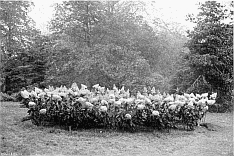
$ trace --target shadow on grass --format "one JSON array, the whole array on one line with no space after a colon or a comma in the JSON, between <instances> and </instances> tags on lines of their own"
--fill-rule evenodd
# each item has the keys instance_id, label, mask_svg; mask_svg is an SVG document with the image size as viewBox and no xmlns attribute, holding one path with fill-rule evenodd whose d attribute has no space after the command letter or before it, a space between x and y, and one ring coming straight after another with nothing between
<instances>
[{"instance_id":1,"label":"shadow on grass","mask_svg":"<svg viewBox=\"0 0 234 156\"><path fill-rule=\"evenodd\" d=\"M58 134L62 134L76 136L105 137L112 136L116 136L128 134L134 134L139 135L143 134L150 135L152 134L156 137L162 137L166 135L173 135L176 133L184 135L193 135L193 131L187 131L182 128L184 127L180 127L169 129L156 129L152 127L148 127L140 126L133 130L127 128L119 129L114 129L102 127L97 127L77 128L69 130L69 127L66 126L52 125L37 126L32 124L29 120L27 123L22 124L23 129L29 129L34 131L38 131L46 133ZM171 133L173 130L173 134Z\"/></svg>"}]
</instances>

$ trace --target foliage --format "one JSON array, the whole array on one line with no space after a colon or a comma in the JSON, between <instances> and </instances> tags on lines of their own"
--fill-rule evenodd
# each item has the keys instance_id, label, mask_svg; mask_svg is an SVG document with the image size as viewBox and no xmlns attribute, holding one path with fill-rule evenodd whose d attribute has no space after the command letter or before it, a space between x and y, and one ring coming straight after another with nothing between
<instances>
[{"instance_id":1,"label":"foliage","mask_svg":"<svg viewBox=\"0 0 234 156\"><path fill-rule=\"evenodd\" d=\"M21 49L23 50L17 52L17 55L12 56L8 58L4 65L2 77L3 75L5 78L6 91L11 92L17 92L23 87L36 83L36 84L40 84L44 79L46 68L46 63L47 63L45 46L46 42L46 38L44 38L44 40L40 37L36 38L34 38L34 42L32 46L28 50L24 49Z\"/></svg>"},{"instance_id":2,"label":"foliage","mask_svg":"<svg viewBox=\"0 0 234 156\"><path fill-rule=\"evenodd\" d=\"M1 30L1 37L2 41L1 44L2 52L9 57L17 53L17 50L20 49L27 47L30 43L31 38L35 35L37 31L34 29L34 25L33 21L27 14L31 8L33 4L32 2L22 1L1 1L0 5L1 15L0 13L1 26L0 24Z\"/></svg>"},{"instance_id":3,"label":"foliage","mask_svg":"<svg viewBox=\"0 0 234 156\"><path fill-rule=\"evenodd\" d=\"M154 71L158 72L165 77L169 78L170 79L175 75L177 71L180 66L178 62L182 60L183 55L188 51L188 48L183 46L188 40L188 39L185 34L185 28L180 24L172 22L165 22L159 19L155 19L154 22L155 27L158 39L158 41L157 45L160 49L160 54L155 62L156 64L154 67Z\"/></svg>"},{"instance_id":4,"label":"foliage","mask_svg":"<svg viewBox=\"0 0 234 156\"><path fill-rule=\"evenodd\" d=\"M130 87L134 84L147 84L146 80L151 76L151 73L148 62L141 56L139 52L132 51L113 45L97 45L91 48L84 48L76 49L72 51L68 49L58 50L54 51L54 56L50 62L49 76L47 78L47 84L66 85L71 85L71 82L75 80L81 84L83 83L89 86L89 87L97 83L107 87L111 87L114 83L118 86L125 84L126 87ZM59 48L60 44L56 44L55 49ZM66 57L64 57L64 52L66 52Z\"/></svg>"},{"instance_id":5,"label":"foliage","mask_svg":"<svg viewBox=\"0 0 234 156\"><path fill-rule=\"evenodd\" d=\"M51 87L47 89L43 90L36 88L30 92L25 90L21 92L22 96L29 99L28 107L29 111L28 112L33 123L37 125L45 124L46 122L50 122L52 124L63 126L70 126L73 128L102 127L116 129L128 128L132 130L140 126L146 126L161 129L168 128L172 128L181 124L188 126L189 129L193 129L198 124L198 120L201 120L208 108L207 105L211 105L215 103L216 94L213 94L208 97L207 93L200 95L188 94L184 94L184 96L176 95L163 95L159 93L156 93L154 89L150 90L145 89L145 91L142 95L139 91L136 97L133 96L123 88L119 89L115 86L110 90L100 86L97 84L93 86L92 91L87 90L87 86L83 85L82 84L80 90L77 85L73 84L71 88L62 87L56 88Z\"/></svg>"},{"instance_id":6,"label":"foliage","mask_svg":"<svg viewBox=\"0 0 234 156\"><path fill-rule=\"evenodd\" d=\"M154 86L162 90L168 90L170 87L169 81L174 73L175 63L178 58L177 56L180 51L184 41L183 35L179 36L177 32L173 31L157 34L141 14L144 10L145 3L141 2L92 2L70 1L55 5L56 14L51 22L51 28L54 44L52 51L51 57L49 62L52 62L47 75L47 84L66 85L70 84L74 81L91 86L96 83L102 84L104 86L109 87L116 83L117 86L126 85L133 90L139 90L146 86ZM177 34L176 40L172 36ZM178 41L179 45L174 41Z\"/></svg>"},{"instance_id":7,"label":"foliage","mask_svg":"<svg viewBox=\"0 0 234 156\"><path fill-rule=\"evenodd\" d=\"M182 29L180 25L176 23L168 23L156 18L151 24L144 16L146 3L138 1L96 1L67 1L55 5L55 12L54 17L50 23L50 31L53 33L43 37L35 28L35 23L26 15L34 4L29 2L1 2L1 35L3 35L2 50L4 59L1 70L1 90L11 93L19 91L22 87L36 84L42 87L50 84L57 85L70 85L74 81L92 86L97 83L110 88L115 83L118 87L124 85L135 93L145 87L153 86L163 91L168 91L171 86L170 81L176 73L178 67L176 62L181 59L180 53L187 50L182 47L186 40L187 40L181 31Z\"/></svg>"},{"instance_id":8,"label":"foliage","mask_svg":"<svg viewBox=\"0 0 234 156\"><path fill-rule=\"evenodd\" d=\"M43 43L43 37L40 38L39 32L35 28L35 24L31 18L27 14L30 10L34 3L23 1L1 1L0 9L1 11L0 19L1 21L1 36L2 40L1 45L1 82L1 90L8 93L20 91L21 87L29 85L32 83L37 83L43 81L45 72L45 56L42 51L44 45L37 40L41 40Z\"/></svg>"},{"instance_id":9,"label":"foliage","mask_svg":"<svg viewBox=\"0 0 234 156\"><path fill-rule=\"evenodd\" d=\"M219 103L225 103L224 99L228 100L228 98L230 102L231 92L233 85L233 26L229 19L234 14L228 11L230 11L220 4L214 1L208 1L199 6L200 12L196 17L189 15L188 17L190 21L196 23L193 31L188 31L188 37L190 38L186 45L190 51L189 53L184 56L186 64L189 66L182 70L178 73L177 84L183 84L184 89L188 91L194 92L198 92L206 90L214 91L218 92L218 98Z\"/></svg>"}]
</instances>

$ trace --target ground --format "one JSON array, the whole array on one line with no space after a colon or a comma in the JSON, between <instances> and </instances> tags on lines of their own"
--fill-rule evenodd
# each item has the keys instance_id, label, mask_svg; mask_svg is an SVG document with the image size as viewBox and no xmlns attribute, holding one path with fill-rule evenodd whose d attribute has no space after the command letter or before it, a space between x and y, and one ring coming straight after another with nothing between
<instances>
[{"instance_id":1,"label":"ground","mask_svg":"<svg viewBox=\"0 0 234 156\"><path fill-rule=\"evenodd\" d=\"M203 127L196 127L195 131L175 130L171 130L170 132L160 131L137 132L133 133L125 132L107 131L99 129L74 131L70 132L62 129L50 127L40 127L34 125L29 121L21 122L22 117L27 116L27 108L19 108L19 103L7 102L1 102L0 113L1 121L0 125L1 141L0 148L2 156L9 155L56 155L87 155L114 156L118 155L157 156L233 156L233 113L207 113L206 122L214 126L215 131L211 131Z\"/></svg>"}]
</instances>

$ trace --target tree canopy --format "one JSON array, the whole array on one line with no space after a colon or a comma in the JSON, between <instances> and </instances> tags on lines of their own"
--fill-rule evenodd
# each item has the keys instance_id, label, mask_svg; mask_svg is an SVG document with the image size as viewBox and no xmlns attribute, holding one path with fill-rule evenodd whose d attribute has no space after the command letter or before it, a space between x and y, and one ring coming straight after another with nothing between
<instances>
[{"instance_id":1,"label":"tree canopy","mask_svg":"<svg viewBox=\"0 0 234 156\"><path fill-rule=\"evenodd\" d=\"M230 7L226 7L214 1L209 1L200 4L199 8L200 12L196 16L192 15L188 15L188 20L196 24L193 30L187 32L188 37L180 23L168 22L157 17L151 21L145 19L146 3L141 1L64 1L54 5L55 13L50 23L50 34L44 36L35 27L35 22L27 15L34 3L21 1L1 1L0 9L1 9L0 19L1 37L1 58L3 63L1 65L1 88L4 92L13 91L18 91L24 86L29 86L33 84L42 85L71 85L74 81L78 84L85 84L89 87L97 83L106 87L112 87L114 83L119 87L123 85L132 90L136 91L148 86L154 87L162 91L181 92L218 92L221 101L230 100L230 96L233 85L233 77L232 73L233 65L233 27L232 22L233 16Z\"/></svg>"},{"instance_id":2,"label":"tree canopy","mask_svg":"<svg viewBox=\"0 0 234 156\"><path fill-rule=\"evenodd\" d=\"M233 24L231 20L233 12L225 7L219 3L214 1L206 1L205 3L201 4L199 8L200 10L199 14L195 17L191 15L188 16L188 19L196 24L193 31L188 31L188 35L189 39L185 46L189 48L189 53L185 55L186 66L183 71L182 69L177 79L181 79L177 82L183 85L180 86L188 90L197 92L202 91L211 91L218 92L219 97L224 99L224 96L230 100L231 94L233 87Z\"/></svg>"},{"instance_id":3,"label":"tree canopy","mask_svg":"<svg viewBox=\"0 0 234 156\"><path fill-rule=\"evenodd\" d=\"M27 15L33 5L33 3L25 1L1 1L0 4L0 22L1 33L0 31L1 39L1 90L6 92L9 91L18 91L22 87L30 84L34 82L34 79L38 79L38 81L44 81L39 77L44 77L39 74L43 74L44 67L40 67L44 64L41 58L42 56L40 52L41 50L40 48L36 50L40 45L37 44L38 38L36 38L40 36L40 32L35 28L35 24L33 20Z\"/></svg>"},{"instance_id":4,"label":"tree canopy","mask_svg":"<svg viewBox=\"0 0 234 156\"><path fill-rule=\"evenodd\" d=\"M142 2L120 2L116 1L106 2L92 2L70 1L57 4L55 8L56 12L51 24L51 29L54 42L53 50L53 56L51 69L53 74L48 76L48 82L57 82L63 78L62 84L68 84L73 82L71 80L76 79L78 83L85 83L90 84L99 83L105 86L111 86L115 83L121 85L126 84L130 86L135 85L155 85L159 87L160 83L164 82L164 76L170 76L163 72L165 66L160 67L161 72L158 72L159 61L163 54L166 60L170 54L164 55L163 53L167 51L171 51L171 55L175 49L175 45L171 43L173 36L165 31L164 34L158 34L149 24L140 13L144 11L145 4ZM185 40L185 37L181 36L177 39ZM168 61L172 66L175 61ZM179 53L181 49L177 46L178 50L175 51ZM161 36L167 35L166 39ZM169 49L164 50L165 46ZM171 41L165 41L169 39L169 36ZM61 75L60 79L57 75ZM179 46L182 48L182 44ZM103 83L101 80L105 80Z\"/></svg>"}]
</instances>

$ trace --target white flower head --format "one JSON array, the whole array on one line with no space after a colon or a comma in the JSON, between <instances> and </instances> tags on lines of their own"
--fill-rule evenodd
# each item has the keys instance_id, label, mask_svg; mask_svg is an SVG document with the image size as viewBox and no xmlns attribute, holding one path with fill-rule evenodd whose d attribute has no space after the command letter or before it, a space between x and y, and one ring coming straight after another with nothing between
<instances>
[{"instance_id":1,"label":"white flower head","mask_svg":"<svg viewBox=\"0 0 234 156\"><path fill-rule=\"evenodd\" d=\"M87 89L87 86L83 84L81 84L81 90Z\"/></svg>"},{"instance_id":2,"label":"white flower head","mask_svg":"<svg viewBox=\"0 0 234 156\"><path fill-rule=\"evenodd\" d=\"M204 93L200 96L202 96L202 98L207 98L208 97L208 93Z\"/></svg>"},{"instance_id":3,"label":"white flower head","mask_svg":"<svg viewBox=\"0 0 234 156\"><path fill-rule=\"evenodd\" d=\"M99 84L95 84L94 86L93 84L93 88L97 89L99 86Z\"/></svg>"},{"instance_id":4,"label":"white flower head","mask_svg":"<svg viewBox=\"0 0 234 156\"><path fill-rule=\"evenodd\" d=\"M159 116L159 112L155 110L152 112L153 117L154 116Z\"/></svg>"},{"instance_id":5,"label":"white flower head","mask_svg":"<svg viewBox=\"0 0 234 156\"><path fill-rule=\"evenodd\" d=\"M212 105L217 101L213 100L207 100L207 104L210 105Z\"/></svg>"},{"instance_id":6,"label":"white flower head","mask_svg":"<svg viewBox=\"0 0 234 156\"><path fill-rule=\"evenodd\" d=\"M210 95L210 98L214 100L217 98L217 93L212 93L214 94Z\"/></svg>"}]
</instances>

